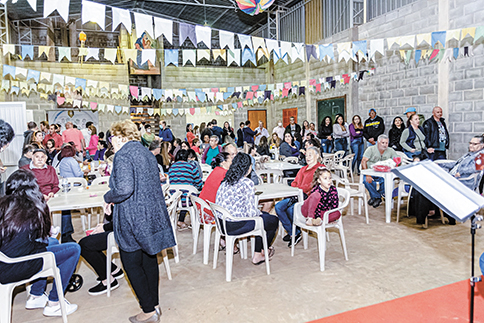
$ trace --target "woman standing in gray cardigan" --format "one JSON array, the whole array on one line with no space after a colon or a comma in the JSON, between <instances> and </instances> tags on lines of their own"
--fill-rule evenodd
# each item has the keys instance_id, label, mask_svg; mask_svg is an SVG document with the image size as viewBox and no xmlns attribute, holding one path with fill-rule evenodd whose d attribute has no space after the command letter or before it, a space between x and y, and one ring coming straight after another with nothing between
<instances>
[{"instance_id":1,"label":"woman standing in gray cardigan","mask_svg":"<svg viewBox=\"0 0 484 323\"><path fill-rule=\"evenodd\" d=\"M128 319L132 322L158 322L162 313L159 307L159 275L156 254L164 249L175 246L175 242L159 179L156 157L140 144L140 135L135 124L129 120L113 123L110 130L113 135L112 141L115 154L109 185L110 189L104 196L105 204L105 213L110 215L113 204L113 222L115 239L119 246L120 256L123 266L138 299L143 312Z\"/></svg>"}]
</instances>

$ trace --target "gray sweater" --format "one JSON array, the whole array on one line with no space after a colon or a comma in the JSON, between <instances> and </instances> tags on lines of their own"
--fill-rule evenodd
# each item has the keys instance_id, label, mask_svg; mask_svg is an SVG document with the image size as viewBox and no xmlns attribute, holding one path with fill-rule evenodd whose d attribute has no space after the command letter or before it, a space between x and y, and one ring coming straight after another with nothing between
<instances>
[{"instance_id":1,"label":"gray sweater","mask_svg":"<svg viewBox=\"0 0 484 323\"><path fill-rule=\"evenodd\" d=\"M141 249L152 256L167 248L173 247L175 243L173 233L160 182L156 158L153 154L138 141L128 141L115 155L109 184L110 189L104 196L105 203L114 203L113 214L113 225L116 242L123 251L133 252Z\"/></svg>"}]
</instances>

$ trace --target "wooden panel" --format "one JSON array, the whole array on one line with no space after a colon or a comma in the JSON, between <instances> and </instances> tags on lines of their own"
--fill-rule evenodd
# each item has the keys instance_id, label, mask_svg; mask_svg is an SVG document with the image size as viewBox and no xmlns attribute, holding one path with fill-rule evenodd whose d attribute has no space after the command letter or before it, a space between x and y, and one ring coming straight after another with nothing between
<instances>
[{"instance_id":1,"label":"wooden panel","mask_svg":"<svg viewBox=\"0 0 484 323\"><path fill-rule=\"evenodd\" d=\"M310 44L316 43L323 39L322 8L322 0L312 0L305 5L305 43Z\"/></svg>"},{"instance_id":2,"label":"wooden panel","mask_svg":"<svg viewBox=\"0 0 484 323\"><path fill-rule=\"evenodd\" d=\"M290 117L294 117L296 123L298 122L297 117L298 112L298 108L286 108L288 109L283 109L283 125L285 128L288 124L289 126L289 121Z\"/></svg>"},{"instance_id":3,"label":"wooden panel","mask_svg":"<svg viewBox=\"0 0 484 323\"><path fill-rule=\"evenodd\" d=\"M254 129L258 127L259 121L262 121L263 123L264 128L268 128L266 127L267 121L267 111L265 110L248 110L248 119L251 123L251 128Z\"/></svg>"}]
</instances>

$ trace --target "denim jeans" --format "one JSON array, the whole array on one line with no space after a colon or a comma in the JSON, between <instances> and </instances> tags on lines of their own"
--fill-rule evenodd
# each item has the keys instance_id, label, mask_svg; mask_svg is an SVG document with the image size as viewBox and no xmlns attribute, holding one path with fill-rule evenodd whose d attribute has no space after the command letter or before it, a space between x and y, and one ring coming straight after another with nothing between
<instances>
[{"instance_id":1,"label":"denim jeans","mask_svg":"<svg viewBox=\"0 0 484 323\"><path fill-rule=\"evenodd\" d=\"M64 293L71 278L75 270L80 256L81 247L76 243L69 243L59 244L50 239L47 247L47 251L53 252L55 257L57 266L59 269L62 282L62 288ZM45 292L47 280L45 279L38 279L32 285L30 294L34 296L40 296ZM56 288L56 283L55 281L48 297L49 301L55 302L59 300Z\"/></svg>"},{"instance_id":2,"label":"denim jeans","mask_svg":"<svg viewBox=\"0 0 484 323\"><path fill-rule=\"evenodd\" d=\"M333 145L333 141L331 140L325 139L321 139L321 145L323 154L324 153L331 153L332 151Z\"/></svg>"},{"instance_id":3,"label":"denim jeans","mask_svg":"<svg viewBox=\"0 0 484 323\"><path fill-rule=\"evenodd\" d=\"M366 188L369 192L370 193L370 197L374 199L379 198L381 198L384 194L384 180L382 177L378 177L374 176L372 178L373 180L371 184L367 182L366 177L364 175L363 182ZM377 183L379 183L379 188L377 191Z\"/></svg>"},{"instance_id":4,"label":"denim jeans","mask_svg":"<svg viewBox=\"0 0 484 323\"><path fill-rule=\"evenodd\" d=\"M351 149L355 156L352 163L352 168L355 172L360 173L360 170L359 170L364 151L364 143L362 138L355 138L351 143Z\"/></svg>"},{"instance_id":5,"label":"denim jeans","mask_svg":"<svg viewBox=\"0 0 484 323\"><path fill-rule=\"evenodd\" d=\"M294 205L292 205L288 207L288 205L291 200L291 198L286 198L277 203L276 202L275 209L276 213L278 216L280 221L284 228L288 233L290 235L292 235L292 226L294 211ZM300 230L297 226L296 229L295 235L296 233L296 235L300 234Z\"/></svg>"},{"instance_id":6,"label":"denim jeans","mask_svg":"<svg viewBox=\"0 0 484 323\"><path fill-rule=\"evenodd\" d=\"M65 211L62 211L61 224L61 231L62 235L68 235L74 233L74 229L72 224L71 215L71 211L69 210Z\"/></svg>"},{"instance_id":7,"label":"denim jeans","mask_svg":"<svg viewBox=\"0 0 484 323\"><path fill-rule=\"evenodd\" d=\"M435 150L434 153L429 153L429 159L433 161L437 160L441 160L446 159L446 153L445 149L444 151Z\"/></svg>"},{"instance_id":8,"label":"denim jeans","mask_svg":"<svg viewBox=\"0 0 484 323\"><path fill-rule=\"evenodd\" d=\"M483 274L484 276L484 253L482 254L481 255L479 261L479 263L481 271Z\"/></svg>"},{"instance_id":9,"label":"denim jeans","mask_svg":"<svg viewBox=\"0 0 484 323\"><path fill-rule=\"evenodd\" d=\"M344 151L346 156L348 150L347 143L347 138L336 138L335 140L334 138L335 150L338 151Z\"/></svg>"}]
</instances>

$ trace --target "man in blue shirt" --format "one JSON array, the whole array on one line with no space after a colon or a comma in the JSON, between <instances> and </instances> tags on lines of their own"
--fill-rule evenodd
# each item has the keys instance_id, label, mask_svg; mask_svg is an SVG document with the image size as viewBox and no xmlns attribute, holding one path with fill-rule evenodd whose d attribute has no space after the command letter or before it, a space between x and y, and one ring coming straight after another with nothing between
<instances>
[{"instance_id":1,"label":"man in blue shirt","mask_svg":"<svg viewBox=\"0 0 484 323\"><path fill-rule=\"evenodd\" d=\"M219 138L219 142L222 143L222 139L223 129L221 127L217 126L217 120L215 119L214 118L211 122L212 126L211 131L212 129L212 134L217 136Z\"/></svg>"},{"instance_id":2,"label":"man in blue shirt","mask_svg":"<svg viewBox=\"0 0 484 323\"><path fill-rule=\"evenodd\" d=\"M160 125L159 136L162 141L173 142L174 137L170 129L166 126L166 122L164 121L160 121Z\"/></svg>"},{"instance_id":3,"label":"man in blue shirt","mask_svg":"<svg viewBox=\"0 0 484 323\"><path fill-rule=\"evenodd\" d=\"M248 119L245 123L245 126L243 130L244 134L244 142L245 142L250 145L254 145L254 137L256 134L256 132L251 129L250 126L250 122Z\"/></svg>"}]
</instances>

